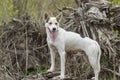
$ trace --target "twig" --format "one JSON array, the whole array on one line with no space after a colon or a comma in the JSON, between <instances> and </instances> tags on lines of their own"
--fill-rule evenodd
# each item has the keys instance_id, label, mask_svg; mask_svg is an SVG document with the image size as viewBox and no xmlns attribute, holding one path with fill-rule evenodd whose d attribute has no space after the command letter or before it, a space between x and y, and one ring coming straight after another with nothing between
<instances>
[{"instance_id":1,"label":"twig","mask_svg":"<svg viewBox=\"0 0 120 80\"><path fill-rule=\"evenodd\" d=\"M119 68L119 74L120 72L120 65L119 63L118 70Z\"/></svg>"},{"instance_id":2,"label":"twig","mask_svg":"<svg viewBox=\"0 0 120 80\"><path fill-rule=\"evenodd\" d=\"M19 74L19 71L20 67L18 62L17 51L15 46L15 42L14 44L15 54L17 67L18 71Z\"/></svg>"},{"instance_id":3,"label":"twig","mask_svg":"<svg viewBox=\"0 0 120 80\"><path fill-rule=\"evenodd\" d=\"M113 67L115 73L116 68L115 61L115 55L113 55ZM116 80L116 74L114 73L113 76L114 80ZM119 72L119 74L120 74L120 73Z\"/></svg>"},{"instance_id":4,"label":"twig","mask_svg":"<svg viewBox=\"0 0 120 80\"><path fill-rule=\"evenodd\" d=\"M39 47L33 48L33 50L41 49L47 46L47 44L44 45Z\"/></svg>"},{"instance_id":5,"label":"twig","mask_svg":"<svg viewBox=\"0 0 120 80\"><path fill-rule=\"evenodd\" d=\"M114 74L118 76L120 76L120 73L117 72L113 70L107 68L103 68L103 69L113 73Z\"/></svg>"},{"instance_id":6,"label":"twig","mask_svg":"<svg viewBox=\"0 0 120 80\"><path fill-rule=\"evenodd\" d=\"M6 72L8 73L8 76L9 74L12 78L12 80L15 80L15 77L12 77L13 76L11 72L7 69L5 65L2 66L2 67L5 71Z\"/></svg>"},{"instance_id":7,"label":"twig","mask_svg":"<svg viewBox=\"0 0 120 80\"><path fill-rule=\"evenodd\" d=\"M80 21L80 23L82 27L82 29L85 31L83 31L85 36L89 37L89 35L85 25L85 22L84 21Z\"/></svg>"},{"instance_id":8,"label":"twig","mask_svg":"<svg viewBox=\"0 0 120 80\"><path fill-rule=\"evenodd\" d=\"M27 74L28 62L28 34L27 27L25 27L26 29L26 74Z\"/></svg>"},{"instance_id":9,"label":"twig","mask_svg":"<svg viewBox=\"0 0 120 80\"><path fill-rule=\"evenodd\" d=\"M66 30L71 27L74 23L73 21L69 21L68 25L66 25L66 27L63 28L66 29Z\"/></svg>"},{"instance_id":10,"label":"twig","mask_svg":"<svg viewBox=\"0 0 120 80\"><path fill-rule=\"evenodd\" d=\"M71 7L63 7L62 10L66 10L73 11L78 11L78 9L75 9Z\"/></svg>"}]
</instances>

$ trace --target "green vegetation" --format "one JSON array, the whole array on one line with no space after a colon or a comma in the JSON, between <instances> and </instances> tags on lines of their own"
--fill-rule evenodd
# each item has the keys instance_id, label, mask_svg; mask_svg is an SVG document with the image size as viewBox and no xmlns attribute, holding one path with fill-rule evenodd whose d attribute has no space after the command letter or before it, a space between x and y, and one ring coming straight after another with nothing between
<instances>
[{"instance_id":1,"label":"green vegetation","mask_svg":"<svg viewBox=\"0 0 120 80\"><path fill-rule=\"evenodd\" d=\"M38 70L28 71L26 72L28 73L24 72L23 71L23 75L26 76L30 75L34 75L38 73L43 73L47 72L47 69L36 69Z\"/></svg>"},{"instance_id":2,"label":"green vegetation","mask_svg":"<svg viewBox=\"0 0 120 80\"><path fill-rule=\"evenodd\" d=\"M12 19L11 18L17 17L15 18L20 18L26 14L24 13L28 13L31 17L32 19L37 20L41 20L42 18L43 13L45 12L49 12L51 14L55 13L55 16L57 12L58 13L57 9L55 8L59 7L60 8L64 6L75 6L74 0L56 0L58 1L54 0L48 0L50 1L46 0L1 0L0 3L0 21L5 20L3 21L8 22ZM71 4L72 3L74 4Z\"/></svg>"},{"instance_id":3,"label":"green vegetation","mask_svg":"<svg viewBox=\"0 0 120 80\"><path fill-rule=\"evenodd\" d=\"M112 3L120 4L120 0L111 0Z\"/></svg>"}]
</instances>

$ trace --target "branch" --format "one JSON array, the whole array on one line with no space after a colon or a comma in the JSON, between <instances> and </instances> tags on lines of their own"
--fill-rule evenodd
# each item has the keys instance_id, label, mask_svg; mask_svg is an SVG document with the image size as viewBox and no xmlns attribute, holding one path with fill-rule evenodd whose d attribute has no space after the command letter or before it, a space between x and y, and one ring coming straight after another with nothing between
<instances>
[{"instance_id":1,"label":"branch","mask_svg":"<svg viewBox=\"0 0 120 80\"><path fill-rule=\"evenodd\" d=\"M117 72L107 68L103 68L103 69L108 71L118 76L120 76L120 73Z\"/></svg>"}]
</instances>

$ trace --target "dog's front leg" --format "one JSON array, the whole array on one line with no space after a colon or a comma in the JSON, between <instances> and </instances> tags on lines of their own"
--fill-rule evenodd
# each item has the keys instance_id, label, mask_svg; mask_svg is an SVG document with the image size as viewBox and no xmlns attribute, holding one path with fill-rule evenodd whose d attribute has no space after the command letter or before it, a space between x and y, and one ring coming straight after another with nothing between
<instances>
[{"instance_id":1,"label":"dog's front leg","mask_svg":"<svg viewBox=\"0 0 120 80\"><path fill-rule=\"evenodd\" d=\"M61 66L61 70L60 77L61 79L65 78L65 54L66 54L64 50L58 50L58 51L60 55Z\"/></svg>"},{"instance_id":2,"label":"dog's front leg","mask_svg":"<svg viewBox=\"0 0 120 80\"><path fill-rule=\"evenodd\" d=\"M48 68L48 72L53 72L55 69L55 55L54 50L50 47L49 46L50 51L51 61L51 66L49 70Z\"/></svg>"}]
</instances>

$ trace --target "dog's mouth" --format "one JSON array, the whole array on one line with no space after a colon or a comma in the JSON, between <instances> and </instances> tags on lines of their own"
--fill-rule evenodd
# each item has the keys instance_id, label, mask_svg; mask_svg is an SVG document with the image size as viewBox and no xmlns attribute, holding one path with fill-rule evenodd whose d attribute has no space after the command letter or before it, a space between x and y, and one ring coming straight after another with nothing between
<instances>
[{"instance_id":1,"label":"dog's mouth","mask_svg":"<svg viewBox=\"0 0 120 80\"><path fill-rule=\"evenodd\" d=\"M55 40L56 38L56 32L54 31L52 31L51 34L52 39Z\"/></svg>"},{"instance_id":2,"label":"dog's mouth","mask_svg":"<svg viewBox=\"0 0 120 80\"><path fill-rule=\"evenodd\" d=\"M51 35L52 40L54 41L56 38L56 31L52 31L48 28L49 31Z\"/></svg>"}]
</instances>

